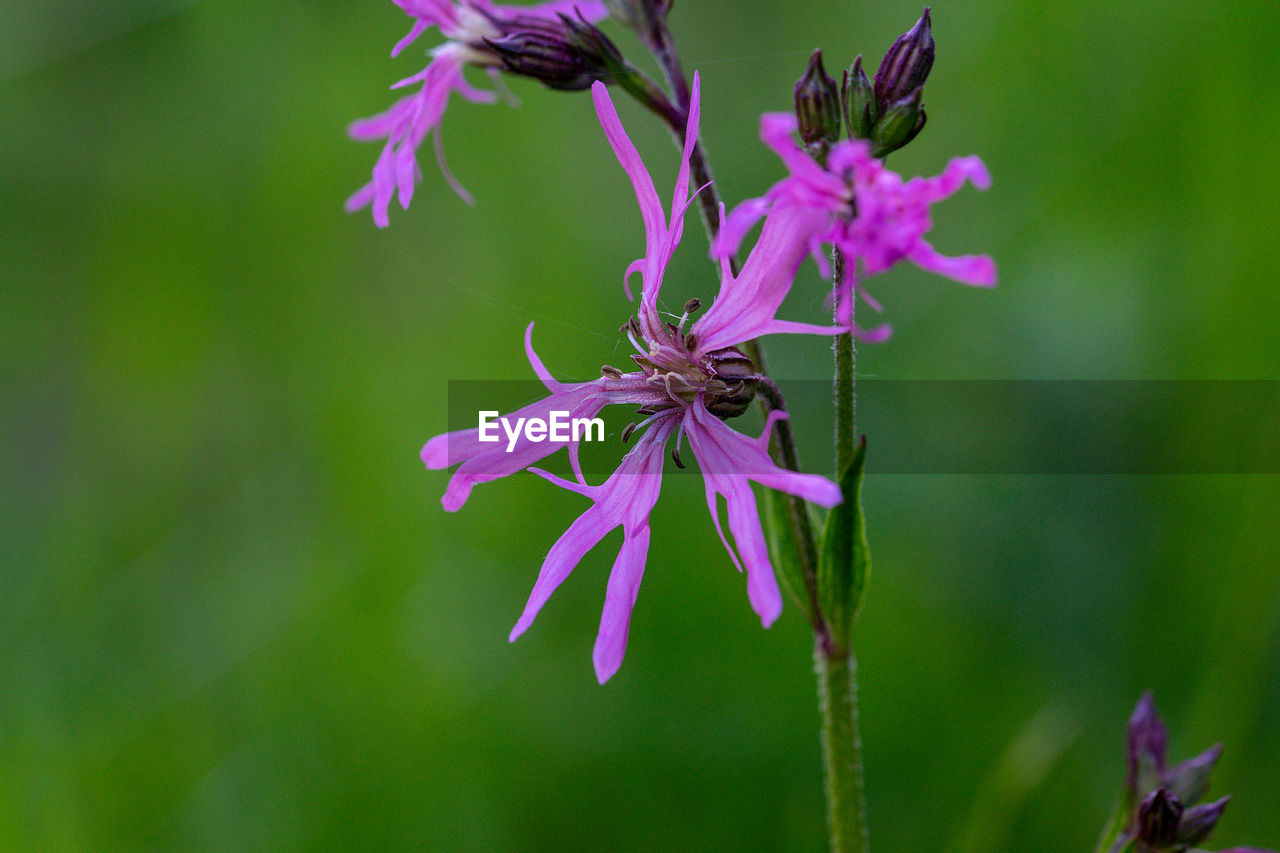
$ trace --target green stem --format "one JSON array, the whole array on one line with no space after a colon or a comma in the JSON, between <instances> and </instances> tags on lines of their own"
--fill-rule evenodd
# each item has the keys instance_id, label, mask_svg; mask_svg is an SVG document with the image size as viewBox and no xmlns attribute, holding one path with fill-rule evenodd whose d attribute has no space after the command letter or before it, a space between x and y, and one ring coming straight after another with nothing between
<instances>
[{"instance_id":1,"label":"green stem","mask_svg":"<svg viewBox=\"0 0 1280 853\"><path fill-rule=\"evenodd\" d=\"M815 655L822 722L822 746L825 772L830 848L833 853L865 853L868 847L862 760L857 704L856 661L853 648L837 648L819 636L816 643ZM837 480L841 478L854 455L856 427L856 364L854 340L851 331L836 336L834 343L835 462ZM845 260L839 249L832 249L833 286L839 299L840 285L846 273Z\"/></svg>"},{"instance_id":2,"label":"green stem","mask_svg":"<svg viewBox=\"0 0 1280 853\"><path fill-rule=\"evenodd\" d=\"M855 448L856 420L856 357L853 332L846 332L835 337L833 348L835 367L834 390L835 416L835 461L837 478L841 477L853 456ZM846 273L844 259L839 249L833 249L831 258L834 287L839 299L839 284ZM852 305L849 311L852 317Z\"/></svg>"},{"instance_id":3,"label":"green stem","mask_svg":"<svg viewBox=\"0 0 1280 853\"><path fill-rule=\"evenodd\" d=\"M822 724L821 740L824 763L831 853L866 853L868 846L862 766L862 750L858 725L856 663L852 650L842 652L816 643L815 659Z\"/></svg>"},{"instance_id":4,"label":"green stem","mask_svg":"<svg viewBox=\"0 0 1280 853\"><path fill-rule=\"evenodd\" d=\"M788 504L788 519L806 584L815 635L815 665L818 676L829 827L832 853L864 853L868 850L860 741L857 716L855 661L852 648L837 648L818 605L818 538L812 526L807 504L797 496L783 495ZM641 75L634 77L632 94L665 120L678 146L682 145L689 106L690 90L664 19L649 20L640 35L657 58L676 101L672 103ZM837 481L853 457L855 426L854 383L854 347L851 333L836 338ZM719 226L719 197L700 139L691 152L690 163L694 187L705 187L698 195L700 214L710 242L714 242ZM764 379L759 399L766 410L786 410L774 384L768 380L763 350L757 340L745 342L741 347ZM800 470L795 445L787 420L776 423L769 450L776 463L792 470ZM840 282L844 272L843 258L836 252L833 257L834 282ZM739 268L735 258L730 263L735 275Z\"/></svg>"}]
</instances>

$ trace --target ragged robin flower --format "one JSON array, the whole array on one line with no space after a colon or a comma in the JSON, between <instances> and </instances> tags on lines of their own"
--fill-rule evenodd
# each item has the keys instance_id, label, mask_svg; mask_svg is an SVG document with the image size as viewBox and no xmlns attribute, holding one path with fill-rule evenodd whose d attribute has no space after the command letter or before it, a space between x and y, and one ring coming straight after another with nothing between
<instances>
[{"instance_id":1,"label":"ragged robin flower","mask_svg":"<svg viewBox=\"0 0 1280 853\"><path fill-rule=\"evenodd\" d=\"M493 4L487 0L394 0L414 21L412 28L392 49L393 58L431 27L437 27L447 41L429 51L431 59L423 70L392 85L394 89L420 84L417 92L401 99L383 113L351 123L348 135L360 141L386 140L373 169L371 179L345 202L348 212L371 206L375 223L382 228L389 224L388 207L394 194L403 209L408 207L421 173L416 158L417 149L434 129L435 153L440 169L452 188L470 204L471 198L449 171L444 160L438 127L452 92L474 102L492 102L497 98L494 92L475 88L464 78L463 69L469 65L487 69L494 73L509 63L523 41L536 40L545 64L545 47L558 33L568 33L562 15L586 25L608 15L601 0L556 0L526 7ZM525 44L525 54L534 49Z\"/></svg>"},{"instance_id":2,"label":"ragged robin flower","mask_svg":"<svg viewBox=\"0 0 1280 853\"><path fill-rule=\"evenodd\" d=\"M967 284L990 287L996 284L996 267L987 255L943 256L924 238L932 226L930 206L956 192L966 180L983 190L991 184L989 174L978 157L953 158L938 177L905 180L872 155L865 139L844 140L831 147L824 165L817 162L794 141L798 121L793 114L774 113L761 116L760 138L779 155L791 174L772 186L763 197L745 201L731 212L712 250L721 258L734 254L741 239L762 216L767 230L772 219L788 222L786 238L802 243L812 252L825 276L830 274L823 246L834 246L845 255L845 275L836 288L836 322L843 326L851 325L854 293L860 296L877 312L883 309L860 285L859 278L885 271L904 259L920 267ZM862 339L879 341L888 337L891 327L884 325L868 330L854 330Z\"/></svg>"},{"instance_id":3,"label":"ragged robin flower","mask_svg":"<svg viewBox=\"0 0 1280 853\"><path fill-rule=\"evenodd\" d=\"M422 460L431 470L458 465L442 500L447 510L459 509L474 484L503 477L527 468L553 483L590 499L592 504L549 549L527 605L511 633L513 641L530 627L541 607L592 547L614 528L623 527L623 543L611 571L592 661L601 684L615 674L624 656L630 619L650 545L650 513L658 498L666 453L682 468L681 445L686 438L702 474L713 523L734 564L746 574L748 600L767 628L780 614L782 601L761 527L751 481L830 508L842 500L838 485L820 476L793 472L775 465L766 451L771 428L785 413L772 412L759 438L731 430L725 421L744 413L764 378L735 344L769 332L833 332L832 328L782 322L773 317L807 251L805 246L775 239L780 230L768 225L736 277L725 263L718 297L695 323L689 317L702 308L699 300L690 300L675 323L663 321L657 301L667 264L681 237L683 217L689 201L689 159L697 138L699 114L698 78L695 73L683 155L668 219L649 175L624 130L603 83L593 86L594 103L605 133L636 192L646 235L646 255L626 270L641 275L642 289L637 314L623 329L636 350L630 371L606 366L597 379L580 384L556 381L532 349L532 324L526 333L526 353L550 395L509 417L543 416L552 411L568 411L572 417L591 417L609 404L636 406L641 419L624 430L622 440L635 443L602 485L589 485L583 477L575 443L568 444L573 481L530 466L565 445L522 440L510 451L480 440L476 428L435 436L423 447ZM717 498L724 497L732 546L721 527Z\"/></svg>"}]
</instances>

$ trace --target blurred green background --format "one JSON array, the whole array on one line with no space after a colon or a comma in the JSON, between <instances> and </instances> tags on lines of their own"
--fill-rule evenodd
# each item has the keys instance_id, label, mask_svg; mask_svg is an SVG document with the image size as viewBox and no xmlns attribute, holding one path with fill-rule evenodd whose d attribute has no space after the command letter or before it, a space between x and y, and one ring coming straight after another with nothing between
<instances>
[{"instance_id":1,"label":"blurred green background","mask_svg":"<svg viewBox=\"0 0 1280 853\"><path fill-rule=\"evenodd\" d=\"M409 22L390 2L5 2L0 3L0 330L3 339L0 484L0 848L14 850L411 848L453 850L820 850L825 832L809 635L794 606L764 632L711 528L697 478L667 478L625 665L606 687L596 685L589 658L617 533L587 557L518 644L506 644L546 549L586 503L527 474L478 488L462 512L440 510L446 474L421 469L418 448L445 425L449 379L530 379L520 340L525 324L556 375L583 378L620 357L621 271L643 248L635 202L585 98L512 80L520 108L453 103L443 123L449 162L479 203L471 210L446 188L426 147L419 196L382 231L341 204L367 177L378 148L345 139L345 123L389 106L388 84L419 69L431 36L394 61L387 54ZM1142 689L1151 688L1170 725L1175 758L1226 741L1213 790L1235 794L1215 844L1280 844L1280 477L877 476L865 486L876 572L858 635L870 818L879 851L1089 851L1123 777L1123 726ZM892 165L906 174L938 172L950 155L980 153L996 179L989 193L966 190L936 209L935 244L946 253L990 251L1001 265L998 290L975 291L905 267L872 282L898 332L889 344L860 349L860 372L882 378L1280 379L1280 291L1273 268L1280 221L1280 27L1273 3L940 1L933 9L939 57L927 89L929 127ZM911 3L680 1L671 18L688 66L703 73L705 139L727 202L758 194L782 173L756 136L759 113L788 107L792 83L817 45L837 70L860 52L876 58L921 11ZM715 292L702 231L692 220L669 276L671 302ZM663 130L630 103L619 106L665 197L677 157ZM827 375L828 343L816 338L772 342L775 375L811 379ZM799 423L809 470L829 469L826 424ZM786 312L812 319L823 289L808 264ZM1153 448L1183 437L1171 422Z\"/></svg>"}]
</instances>

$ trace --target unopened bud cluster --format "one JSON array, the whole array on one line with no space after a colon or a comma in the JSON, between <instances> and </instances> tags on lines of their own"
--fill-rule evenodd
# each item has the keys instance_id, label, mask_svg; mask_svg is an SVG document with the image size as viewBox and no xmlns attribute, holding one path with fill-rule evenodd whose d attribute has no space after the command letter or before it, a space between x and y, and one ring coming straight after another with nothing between
<instances>
[{"instance_id":1,"label":"unopened bud cluster","mask_svg":"<svg viewBox=\"0 0 1280 853\"><path fill-rule=\"evenodd\" d=\"M873 81L866 76L860 54L845 73L839 89L822 67L820 51L815 52L804 75L796 84L795 103L801 137L810 153L820 160L845 131L850 138L869 140L873 156L881 158L909 143L924 127L926 119L923 103L923 86L933 65L935 49L931 31L930 8L925 6L923 14L910 30L898 37L882 59Z\"/></svg>"},{"instance_id":2,"label":"unopened bud cluster","mask_svg":"<svg viewBox=\"0 0 1280 853\"><path fill-rule=\"evenodd\" d=\"M1169 764L1167 754L1168 735L1149 694L1145 694L1139 702L1129 723L1127 756L1128 774L1119 809L1098 848L1103 853L1183 853L1196 849L1207 840L1221 817L1230 798L1225 796L1213 802L1198 803L1208 791L1210 774L1221 753L1221 745L1214 746L1194 757L1173 765ZM1232 847L1232 853L1274 853L1260 848Z\"/></svg>"}]
</instances>

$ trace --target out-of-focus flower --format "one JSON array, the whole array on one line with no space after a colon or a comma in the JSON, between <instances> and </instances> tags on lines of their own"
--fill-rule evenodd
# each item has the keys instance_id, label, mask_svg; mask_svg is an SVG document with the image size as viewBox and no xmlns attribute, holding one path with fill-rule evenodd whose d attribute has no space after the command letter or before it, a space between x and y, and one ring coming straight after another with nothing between
<instances>
[{"instance_id":1,"label":"out-of-focus flower","mask_svg":"<svg viewBox=\"0 0 1280 853\"><path fill-rule=\"evenodd\" d=\"M430 51L431 59L423 70L392 85L394 89L420 84L417 92L401 99L383 113L353 122L347 130L352 138L364 141L386 140L372 172L371 181L355 192L346 202L348 212L371 206L375 223L381 228L389 225L388 208L394 194L403 208L407 208L421 174L415 152L433 129L437 162L448 183L467 203L473 201L445 165L438 127L452 92L470 101L488 103L496 99L496 93L475 88L464 78L463 69L468 65L486 68L493 73L519 59L522 42L531 69L539 59L538 69L547 75L548 85L568 86L572 74L585 75L587 60L581 52L570 56L575 31L608 15L601 0L556 0L526 7L493 5L489 0L394 0L414 21L411 31L392 48L393 58L431 27L437 27L447 41ZM564 46L563 63L579 62L576 72L561 66L552 68L551 43ZM583 79L579 89L591 82Z\"/></svg>"},{"instance_id":2,"label":"out-of-focus flower","mask_svg":"<svg viewBox=\"0 0 1280 853\"><path fill-rule=\"evenodd\" d=\"M776 113L762 115L760 138L781 157L791 174L772 186L763 197L743 202L730 214L712 250L721 259L732 255L747 232L763 216L767 232L771 219L788 221L786 238L806 245L826 275L830 272L821 249L824 243L839 249L845 257L845 276L836 289L836 323L851 326L854 293L858 294L877 312L882 308L859 284L859 278L884 271L905 258L920 267L967 284L989 287L996 284L996 267L989 255L943 256L924 238L932 226L930 206L954 193L967 181L984 190L991 180L981 160L972 156L952 159L941 174L933 178L916 177L906 181L872 155L865 140L846 140L831 147L825 165L817 164L793 139L798 124L792 114ZM863 339L875 341L887 339L891 327L885 325L869 330L854 330Z\"/></svg>"},{"instance_id":3,"label":"out-of-focus flower","mask_svg":"<svg viewBox=\"0 0 1280 853\"><path fill-rule=\"evenodd\" d=\"M905 146L923 130L927 118L923 106L923 86L934 63L935 47L931 31L930 8L925 6L923 14L909 31L898 37L882 59L873 85L862 69L862 55L858 56L849 70L845 72L841 90L841 97L845 120L851 137L869 140L873 156L882 157Z\"/></svg>"},{"instance_id":4,"label":"out-of-focus flower","mask_svg":"<svg viewBox=\"0 0 1280 853\"><path fill-rule=\"evenodd\" d=\"M734 563L746 573L749 602L767 628L780 614L782 601L762 531L751 481L830 507L843 499L838 485L822 477L794 472L775 465L766 452L771 426L785 414L772 412L760 437L741 435L723 422L746 411L761 381L752 362L733 345L769 332L832 332L831 328L782 322L773 317L807 251L803 245L773 239L778 229L767 226L737 277L723 264L720 294L704 315L689 327L689 316L701 308L699 300L687 302L677 323L664 322L657 301L667 264L680 239L684 214L689 202L689 158L698 137L699 83L695 74L683 156L668 218L648 173L625 132L603 84L593 86L593 97L604 132L635 189L645 230L646 254L626 271L641 273L642 289L637 315L624 328L636 351L632 372L605 366L599 379L583 383L563 383L553 378L531 347L532 324L525 336L530 362L550 396L517 412L511 418L567 410L575 417L590 417L609 404L635 405L643 419L623 431L623 441L640 432L635 444L601 486L587 485L577 458L577 443L568 442L574 482L532 467L547 480L589 498L593 503L548 551L527 606L510 635L513 641L530 626L542 606L588 551L615 527L623 527L623 544L612 568L593 660L601 684L616 672L624 656L631 612L646 561L650 537L649 514L658 498L666 448L681 468L680 446L686 436L701 471L714 524ZM478 430L465 430L431 438L421 453L427 468L437 469L459 464L443 499L446 510L461 507L473 484L502 477L528 467L565 445L522 440L508 453L503 447L478 441ZM717 499L723 496L734 544L730 545L721 527Z\"/></svg>"},{"instance_id":5,"label":"out-of-focus flower","mask_svg":"<svg viewBox=\"0 0 1280 853\"><path fill-rule=\"evenodd\" d=\"M821 163L830 147L840 139L842 134L841 97L834 80L826 72L822 62L821 50L815 50L804 73L794 87L794 109L797 119L800 138L808 151Z\"/></svg>"},{"instance_id":6,"label":"out-of-focus flower","mask_svg":"<svg viewBox=\"0 0 1280 853\"><path fill-rule=\"evenodd\" d=\"M1222 744L1217 744L1197 756L1170 767L1167 760L1167 733L1149 692L1141 696L1128 725L1126 782L1118 807L1098 846L1099 853L1197 853L1200 843L1208 839L1230 798L1225 796L1214 802L1195 804L1207 793L1210 773L1222 752ZM1262 848L1234 847L1219 853L1276 853Z\"/></svg>"}]
</instances>

